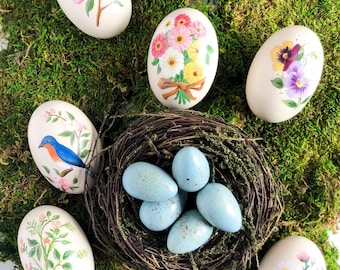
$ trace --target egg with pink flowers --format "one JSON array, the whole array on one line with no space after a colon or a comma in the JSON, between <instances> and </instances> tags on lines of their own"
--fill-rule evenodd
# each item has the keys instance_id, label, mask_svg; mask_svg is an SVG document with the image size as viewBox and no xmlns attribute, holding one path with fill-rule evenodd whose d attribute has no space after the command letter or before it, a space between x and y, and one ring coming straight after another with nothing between
<instances>
[{"instance_id":1,"label":"egg with pink flowers","mask_svg":"<svg viewBox=\"0 0 340 270\"><path fill-rule=\"evenodd\" d=\"M74 217L64 210L58 207L50 205L41 205L29 211L22 220L18 230L17 240L19 256L23 269L60 269L69 270L73 269L94 270L95 268L94 258L91 246L83 230Z\"/></svg>"},{"instance_id":2,"label":"egg with pink flowers","mask_svg":"<svg viewBox=\"0 0 340 270\"><path fill-rule=\"evenodd\" d=\"M261 260L259 270L287 269L316 269L325 270L327 269L325 260L321 251L317 245L314 242L307 238L302 236L289 236L279 241L272 246Z\"/></svg>"},{"instance_id":3,"label":"egg with pink flowers","mask_svg":"<svg viewBox=\"0 0 340 270\"><path fill-rule=\"evenodd\" d=\"M163 19L156 29L152 38L149 48L147 66L149 83L152 90L157 99L165 106L178 109L187 109L192 107L199 103L208 93L213 83L216 73L218 62L218 44L215 30L209 19L201 12L192 8L181 8L172 12Z\"/></svg>"}]
</instances>

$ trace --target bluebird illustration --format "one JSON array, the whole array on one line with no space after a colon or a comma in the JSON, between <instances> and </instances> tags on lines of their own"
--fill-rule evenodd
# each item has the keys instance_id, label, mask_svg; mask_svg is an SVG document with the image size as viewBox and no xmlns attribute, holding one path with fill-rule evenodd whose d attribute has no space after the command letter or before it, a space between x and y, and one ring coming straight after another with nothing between
<instances>
[{"instance_id":1,"label":"bluebird illustration","mask_svg":"<svg viewBox=\"0 0 340 270\"><path fill-rule=\"evenodd\" d=\"M87 170L89 176L95 179L96 175L91 169L87 167L78 155L70 149L59 143L57 141L53 136L47 135L42 140L39 146L39 148L43 147L46 148L50 156L55 163L60 167L66 170L62 172L62 176L64 176L68 173L73 170L73 167L83 168Z\"/></svg>"}]
</instances>

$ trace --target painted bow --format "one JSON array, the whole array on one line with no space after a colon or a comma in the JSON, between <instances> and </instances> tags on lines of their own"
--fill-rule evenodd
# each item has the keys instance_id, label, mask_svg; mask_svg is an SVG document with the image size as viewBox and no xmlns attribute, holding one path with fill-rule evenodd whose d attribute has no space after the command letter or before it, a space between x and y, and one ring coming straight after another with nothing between
<instances>
[{"instance_id":1,"label":"painted bow","mask_svg":"<svg viewBox=\"0 0 340 270\"><path fill-rule=\"evenodd\" d=\"M176 82L169 79L164 78L160 78L160 79L157 85L158 85L160 89L165 90L163 89L174 88L172 87L176 88L167 93L163 94L162 95L165 100L171 96L177 94L181 89L187 95L190 100L196 100L197 98L192 95L191 90L200 91L204 86L205 81L205 77L200 80L194 83L188 84L186 84L182 82Z\"/></svg>"}]
</instances>

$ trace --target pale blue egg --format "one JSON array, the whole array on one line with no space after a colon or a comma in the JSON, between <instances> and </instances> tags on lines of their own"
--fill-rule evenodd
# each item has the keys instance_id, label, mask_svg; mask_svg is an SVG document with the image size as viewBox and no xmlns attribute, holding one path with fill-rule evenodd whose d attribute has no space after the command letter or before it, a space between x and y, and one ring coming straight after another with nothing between
<instances>
[{"instance_id":1,"label":"pale blue egg","mask_svg":"<svg viewBox=\"0 0 340 270\"><path fill-rule=\"evenodd\" d=\"M196 209L191 209L184 213L174 224L171 228L168 235L167 240L167 247L170 252L177 254L182 254L194 251L206 243L210 238L213 232L213 228L202 216Z\"/></svg>"},{"instance_id":2,"label":"pale blue egg","mask_svg":"<svg viewBox=\"0 0 340 270\"><path fill-rule=\"evenodd\" d=\"M212 225L221 230L232 233L240 230L242 225L242 215L239 204L236 199L232 193L225 185L218 183L208 183L203 189L199 191L196 198L196 202L197 208L204 218Z\"/></svg>"},{"instance_id":3,"label":"pale blue egg","mask_svg":"<svg viewBox=\"0 0 340 270\"><path fill-rule=\"evenodd\" d=\"M173 197L167 200L159 202L148 202L144 201L140 208L139 214L141 221L149 230L156 231L161 231L166 229L171 226L182 213L187 199L187 193L183 191L179 190L179 192Z\"/></svg>"},{"instance_id":4,"label":"pale blue egg","mask_svg":"<svg viewBox=\"0 0 340 270\"><path fill-rule=\"evenodd\" d=\"M128 194L133 197L145 201L163 201L173 197L177 194L178 190L178 186L172 177L162 169L159 167L147 162L135 162L128 166L125 170L122 177L122 181L123 187Z\"/></svg>"},{"instance_id":5,"label":"pale blue egg","mask_svg":"<svg viewBox=\"0 0 340 270\"><path fill-rule=\"evenodd\" d=\"M199 190L205 186L208 182L210 177L210 169L208 161L204 154L197 148L190 146L186 146L177 152L174 158L172 165L172 173L179 187L180 188L188 192L194 192Z\"/></svg>"}]
</instances>

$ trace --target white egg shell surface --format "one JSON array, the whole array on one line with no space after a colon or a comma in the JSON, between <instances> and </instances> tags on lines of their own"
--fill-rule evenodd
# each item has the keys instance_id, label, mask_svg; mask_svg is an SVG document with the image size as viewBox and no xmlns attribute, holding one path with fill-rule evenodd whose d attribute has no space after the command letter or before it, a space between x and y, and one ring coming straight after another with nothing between
<instances>
[{"instance_id":1,"label":"white egg shell surface","mask_svg":"<svg viewBox=\"0 0 340 270\"><path fill-rule=\"evenodd\" d=\"M196 9L188 8L182 8L174 11L167 15L160 23L156 29L152 38L149 48L147 64L148 77L151 88L157 99L164 105L171 108L182 109L187 109L193 107L205 97L210 89L216 74L218 63L218 44L215 30L210 21L205 15Z\"/></svg>"},{"instance_id":2,"label":"white egg shell surface","mask_svg":"<svg viewBox=\"0 0 340 270\"><path fill-rule=\"evenodd\" d=\"M180 149L176 154L173 161L172 166L172 172L173 176L177 182L178 186L182 189L188 192L194 192L199 190L205 186L208 182L210 177L210 170L209 163L206 157L197 147L187 146Z\"/></svg>"},{"instance_id":3,"label":"white egg shell surface","mask_svg":"<svg viewBox=\"0 0 340 270\"><path fill-rule=\"evenodd\" d=\"M57 207L49 205L44 205L35 208L26 214L21 223L18 232L18 249L21 262L24 269L63 269L68 270L73 269L94 270L95 268L92 250L87 238L82 229L75 219L67 212Z\"/></svg>"},{"instance_id":4,"label":"white egg shell surface","mask_svg":"<svg viewBox=\"0 0 340 270\"><path fill-rule=\"evenodd\" d=\"M177 254L182 254L194 251L206 243L210 238L213 232L213 228L202 216L196 209L192 209L185 212L174 224L170 229L167 239L167 247L170 252Z\"/></svg>"},{"instance_id":5,"label":"white egg shell surface","mask_svg":"<svg viewBox=\"0 0 340 270\"><path fill-rule=\"evenodd\" d=\"M173 197L177 194L178 190L178 186L174 180L169 174L159 167L150 163L141 161L139 162L135 162L129 165L125 170L122 177L122 182L124 190L131 196L144 201L155 202L163 201L169 199Z\"/></svg>"},{"instance_id":6,"label":"white egg shell surface","mask_svg":"<svg viewBox=\"0 0 340 270\"><path fill-rule=\"evenodd\" d=\"M286 121L299 113L307 104L316 90L322 74L324 57L322 45L318 37L313 31L306 27L297 25L287 27L278 31L268 38L257 52L253 60L248 73L246 83L246 98L251 111L258 117L268 122L275 123Z\"/></svg>"},{"instance_id":7,"label":"white egg shell surface","mask_svg":"<svg viewBox=\"0 0 340 270\"><path fill-rule=\"evenodd\" d=\"M260 264L259 270L287 269L327 269L326 265L325 260L320 250L315 243L307 238L300 236L289 236L279 241L270 248L261 261Z\"/></svg>"},{"instance_id":8,"label":"white egg shell surface","mask_svg":"<svg viewBox=\"0 0 340 270\"><path fill-rule=\"evenodd\" d=\"M130 21L132 13L132 5L131 0L57 0L59 5L69 20L78 28L87 35L97 38L106 39L111 38L118 35L126 29Z\"/></svg>"},{"instance_id":9,"label":"white egg shell surface","mask_svg":"<svg viewBox=\"0 0 340 270\"><path fill-rule=\"evenodd\" d=\"M149 230L154 231L161 231L166 229L171 226L182 213L187 199L187 193L183 191L179 190L179 192L173 197L167 200L159 202L148 202L144 201L141 205L140 209L139 214L141 221Z\"/></svg>"},{"instance_id":10,"label":"white egg shell surface","mask_svg":"<svg viewBox=\"0 0 340 270\"><path fill-rule=\"evenodd\" d=\"M58 189L67 193L74 194L84 193L86 181L90 189L94 186L100 160L100 152L102 148L97 131L87 116L77 107L69 103L58 100L53 100L44 103L37 107L30 118L28 126L28 140L30 151L37 167L48 182Z\"/></svg>"},{"instance_id":11,"label":"white egg shell surface","mask_svg":"<svg viewBox=\"0 0 340 270\"><path fill-rule=\"evenodd\" d=\"M218 183L209 183L202 189L198 193L196 199L196 204L198 210L207 221L215 227L221 230L232 233L236 232L240 230L242 226L242 214L238 203L236 199L232 193L227 187L222 184Z\"/></svg>"}]
</instances>

